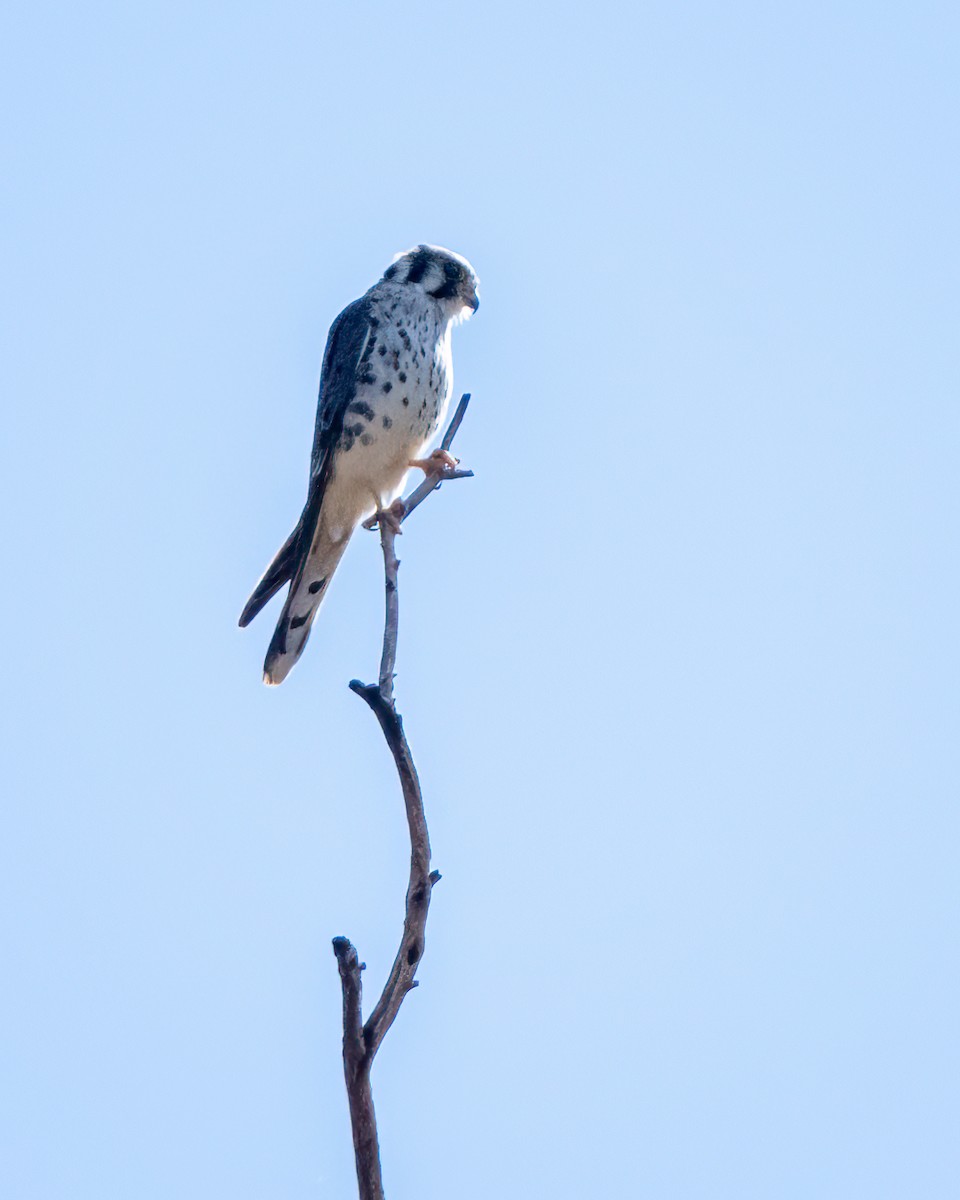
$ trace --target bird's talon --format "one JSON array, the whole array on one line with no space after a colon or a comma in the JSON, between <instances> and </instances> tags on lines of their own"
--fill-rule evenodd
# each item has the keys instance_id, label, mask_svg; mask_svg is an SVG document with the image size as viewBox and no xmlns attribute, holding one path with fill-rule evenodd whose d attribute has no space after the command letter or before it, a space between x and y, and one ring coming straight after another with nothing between
<instances>
[{"instance_id":1,"label":"bird's talon","mask_svg":"<svg viewBox=\"0 0 960 1200\"><path fill-rule=\"evenodd\" d=\"M387 509L378 511L364 523L364 526L371 529L386 524L395 535L401 535L402 531L400 527L406 512L406 508L402 499L398 499Z\"/></svg>"},{"instance_id":2,"label":"bird's talon","mask_svg":"<svg viewBox=\"0 0 960 1200\"><path fill-rule=\"evenodd\" d=\"M455 469L458 465L460 460L454 457L449 451L438 448L432 452L428 458L411 460L408 465L423 470L427 475L440 473L445 469Z\"/></svg>"}]
</instances>

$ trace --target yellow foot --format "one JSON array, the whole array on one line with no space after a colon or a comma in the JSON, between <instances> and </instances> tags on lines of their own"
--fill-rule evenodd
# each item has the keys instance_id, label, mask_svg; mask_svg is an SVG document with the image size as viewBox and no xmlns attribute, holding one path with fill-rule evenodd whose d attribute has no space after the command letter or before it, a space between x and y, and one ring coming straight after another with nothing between
<instances>
[{"instance_id":1,"label":"yellow foot","mask_svg":"<svg viewBox=\"0 0 960 1200\"><path fill-rule=\"evenodd\" d=\"M442 472L446 468L455 469L460 461L447 451L438 448L426 459L414 459L409 462L409 466L421 469L428 475Z\"/></svg>"},{"instance_id":2,"label":"yellow foot","mask_svg":"<svg viewBox=\"0 0 960 1200\"><path fill-rule=\"evenodd\" d=\"M400 525L406 511L403 499L396 499L389 509L377 511L374 515L363 522L363 527L367 529L373 529L382 523L386 524L395 535L400 535L402 531Z\"/></svg>"}]
</instances>

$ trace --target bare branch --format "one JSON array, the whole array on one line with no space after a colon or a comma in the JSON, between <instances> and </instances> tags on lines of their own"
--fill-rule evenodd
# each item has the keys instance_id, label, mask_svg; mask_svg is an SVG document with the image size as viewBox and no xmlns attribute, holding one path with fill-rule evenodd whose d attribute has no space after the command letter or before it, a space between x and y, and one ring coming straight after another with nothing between
<instances>
[{"instance_id":1,"label":"bare branch","mask_svg":"<svg viewBox=\"0 0 960 1200\"><path fill-rule=\"evenodd\" d=\"M401 521L405 521L418 506L433 492L439 489L442 483L464 478L471 478L475 473L471 470L464 470L453 468L445 468L436 472L431 472L417 488L403 501L404 511Z\"/></svg>"},{"instance_id":2,"label":"bare branch","mask_svg":"<svg viewBox=\"0 0 960 1200\"><path fill-rule=\"evenodd\" d=\"M439 872L430 870L430 845L419 780L400 714L396 710L393 687L399 620L398 567L394 544L399 531L396 515L378 514L384 564L386 613L379 680L375 685L353 680L348 686L368 704L379 722L399 776L407 818L411 847L410 871L400 945L384 989L367 1021L362 1024L361 993L361 965L353 945L345 937L334 938L333 946L338 963L343 995L343 1059L361 1200L382 1200L383 1194L376 1125L370 1077L373 1060L407 993L417 986L416 972L424 951L426 923L433 886L440 880ZM404 502L403 520L447 479L468 477L473 473L445 468L430 474ZM469 395L463 396L440 445L448 451L466 410Z\"/></svg>"},{"instance_id":3,"label":"bare branch","mask_svg":"<svg viewBox=\"0 0 960 1200\"><path fill-rule=\"evenodd\" d=\"M440 448L446 451L450 450L454 439L464 418L470 399L470 393L463 393L457 408L440 443Z\"/></svg>"},{"instance_id":4,"label":"bare branch","mask_svg":"<svg viewBox=\"0 0 960 1200\"><path fill-rule=\"evenodd\" d=\"M376 1120L369 1075L371 1059L366 1053L361 1024L361 972L363 968L355 949L346 937L333 938L333 946L341 979L343 998L343 1061L359 1189L360 1200L383 1200L383 1193Z\"/></svg>"},{"instance_id":5,"label":"bare branch","mask_svg":"<svg viewBox=\"0 0 960 1200\"><path fill-rule=\"evenodd\" d=\"M363 1027L363 1035L367 1052L372 1058L399 1011L403 998L413 985L418 965L424 950L426 922L433 885L440 877L430 871L430 846L419 781L410 749L403 731L402 720L391 702L386 701L378 689L353 681L350 687L367 702L379 721L400 777L411 842L410 873L406 897L405 914L400 945L384 989L373 1011Z\"/></svg>"},{"instance_id":6,"label":"bare branch","mask_svg":"<svg viewBox=\"0 0 960 1200\"><path fill-rule=\"evenodd\" d=\"M395 551L395 542L398 531L392 522L383 519L380 523L381 546L384 560L385 584L385 625L379 677L379 692L385 703L393 706L393 684L395 669L399 623L398 569L400 564Z\"/></svg>"}]
</instances>

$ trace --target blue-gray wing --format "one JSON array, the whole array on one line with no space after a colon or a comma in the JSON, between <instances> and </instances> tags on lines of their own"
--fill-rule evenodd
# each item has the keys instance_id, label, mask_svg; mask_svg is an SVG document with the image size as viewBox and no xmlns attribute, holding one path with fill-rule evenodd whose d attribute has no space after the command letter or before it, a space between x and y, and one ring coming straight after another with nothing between
<instances>
[{"instance_id":1,"label":"blue-gray wing","mask_svg":"<svg viewBox=\"0 0 960 1200\"><path fill-rule=\"evenodd\" d=\"M311 484L324 471L341 433L347 408L356 395L360 361L376 323L373 319L371 300L365 296L347 306L335 320L329 332L322 367L313 448L311 456Z\"/></svg>"},{"instance_id":2,"label":"blue-gray wing","mask_svg":"<svg viewBox=\"0 0 960 1200\"><path fill-rule=\"evenodd\" d=\"M355 398L362 357L374 327L371 301L365 296L346 307L334 321L329 332L322 366L307 500L297 525L271 563L244 608L239 623L244 628L282 586L297 575L312 540L348 405Z\"/></svg>"}]
</instances>

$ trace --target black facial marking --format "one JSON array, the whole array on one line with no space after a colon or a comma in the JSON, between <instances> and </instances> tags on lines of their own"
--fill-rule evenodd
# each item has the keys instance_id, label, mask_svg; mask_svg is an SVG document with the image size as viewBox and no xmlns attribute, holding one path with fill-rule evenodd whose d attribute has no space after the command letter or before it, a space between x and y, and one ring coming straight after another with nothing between
<instances>
[{"instance_id":1,"label":"black facial marking","mask_svg":"<svg viewBox=\"0 0 960 1200\"><path fill-rule=\"evenodd\" d=\"M308 590L311 594L315 594L320 591L326 582L326 578L310 583Z\"/></svg>"},{"instance_id":2,"label":"black facial marking","mask_svg":"<svg viewBox=\"0 0 960 1200\"><path fill-rule=\"evenodd\" d=\"M428 293L432 297L438 300L454 297L457 293L459 285L457 280L448 278L443 284Z\"/></svg>"},{"instance_id":3,"label":"black facial marking","mask_svg":"<svg viewBox=\"0 0 960 1200\"><path fill-rule=\"evenodd\" d=\"M388 280L392 279L397 275L399 268L399 263L394 263L384 272L384 279Z\"/></svg>"},{"instance_id":4,"label":"black facial marking","mask_svg":"<svg viewBox=\"0 0 960 1200\"><path fill-rule=\"evenodd\" d=\"M421 250L416 253L411 262L407 277L407 283L416 283L420 282L426 272L429 261L429 254L425 251Z\"/></svg>"}]
</instances>

